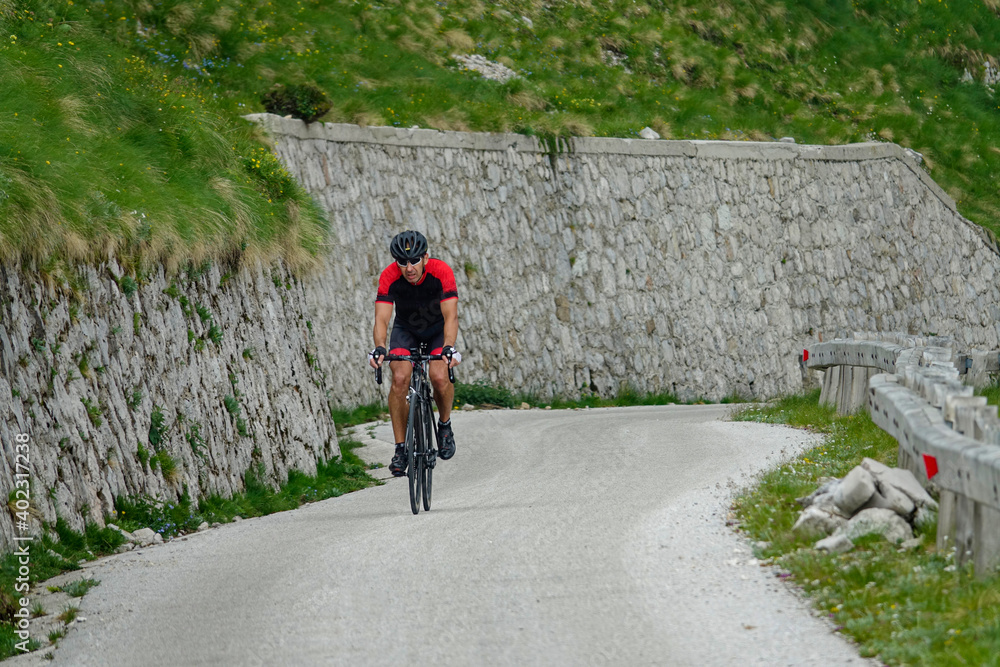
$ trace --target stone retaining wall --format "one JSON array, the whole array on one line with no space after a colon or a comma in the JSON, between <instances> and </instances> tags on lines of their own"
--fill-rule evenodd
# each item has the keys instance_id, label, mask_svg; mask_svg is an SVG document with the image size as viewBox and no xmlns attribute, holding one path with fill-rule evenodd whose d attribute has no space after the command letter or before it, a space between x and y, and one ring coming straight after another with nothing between
<instances>
[{"instance_id":1,"label":"stone retaining wall","mask_svg":"<svg viewBox=\"0 0 1000 667\"><path fill-rule=\"evenodd\" d=\"M102 523L116 496L146 494L163 499L178 498L186 486L193 497L210 492L226 496L243 488L243 473L260 464L267 479L282 482L291 468L315 473L317 459L339 455L323 374L316 357L317 339L310 331L306 290L279 271L249 270L226 280L214 266L198 278L153 276L127 297L120 286L121 269L114 264L84 270L75 294L25 278L20 272L0 266L0 474L0 492L11 493L15 477L14 434L29 434L31 529L37 532L40 520L54 522L58 514L80 530L85 519ZM9 548L14 531L13 505L0 514L0 548ZM161 464L151 459L161 449L175 464L175 473L166 475ZM156 412L162 415L162 424L151 434Z\"/></svg>"},{"instance_id":2,"label":"stone retaining wall","mask_svg":"<svg viewBox=\"0 0 1000 667\"><path fill-rule=\"evenodd\" d=\"M1000 326L999 256L993 236L958 215L952 202L904 149L890 143L823 147L776 143L659 141L588 138L548 147L532 137L314 124L262 114L249 117L269 130L285 163L330 213L335 236L327 269L310 293L328 337L320 352L325 368L350 358L352 367L369 341L377 273L388 263L387 242L395 232L412 227L427 233L433 253L456 268L460 294L461 346L467 354L461 375L543 395L576 395L583 388L614 394L624 381L643 391L672 391L683 397L719 399L731 393L760 397L801 390L805 378L797 356L809 343L853 330L886 330L950 335L965 349L997 347ZM365 402L378 394L361 370L335 374L336 394Z\"/></svg>"}]
</instances>

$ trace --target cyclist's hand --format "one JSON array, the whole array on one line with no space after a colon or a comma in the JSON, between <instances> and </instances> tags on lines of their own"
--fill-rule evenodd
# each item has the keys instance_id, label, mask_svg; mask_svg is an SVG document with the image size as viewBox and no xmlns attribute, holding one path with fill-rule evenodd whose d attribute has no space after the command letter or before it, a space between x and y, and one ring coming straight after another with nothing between
<instances>
[{"instance_id":1,"label":"cyclist's hand","mask_svg":"<svg viewBox=\"0 0 1000 667\"><path fill-rule=\"evenodd\" d=\"M373 351L369 353L369 360L371 368L379 368L387 351L383 346L377 346Z\"/></svg>"},{"instance_id":2,"label":"cyclist's hand","mask_svg":"<svg viewBox=\"0 0 1000 667\"><path fill-rule=\"evenodd\" d=\"M453 368L461 363L462 355L452 346L443 346L441 354L447 359L449 368Z\"/></svg>"}]
</instances>

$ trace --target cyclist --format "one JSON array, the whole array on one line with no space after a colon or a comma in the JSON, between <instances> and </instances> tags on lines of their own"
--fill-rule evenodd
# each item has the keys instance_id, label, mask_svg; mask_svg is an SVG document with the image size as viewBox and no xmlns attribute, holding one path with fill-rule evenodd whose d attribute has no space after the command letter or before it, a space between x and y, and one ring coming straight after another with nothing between
<instances>
[{"instance_id":1,"label":"cyclist","mask_svg":"<svg viewBox=\"0 0 1000 667\"><path fill-rule=\"evenodd\" d=\"M457 289L453 271L445 262L429 257L427 239L419 231L405 231L396 235L389 244L390 252L395 261L383 270L378 283L373 334L375 347L370 354L370 366L378 368L387 353L387 333L394 306L396 313L388 348L392 354L406 355L421 342L427 343L431 354L443 354L446 360L431 361L428 369L439 416L437 435L440 459L448 460L455 454L455 442L450 420L454 389L448 377L448 369L460 364L461 356L455 349L458 330ZM392 361L390 365L392 380L388 401L396 447L389 469L394 476L406 475L405 435L408 417L407 395L412 369L410 362Z\"/></svg>"}]
</instances>

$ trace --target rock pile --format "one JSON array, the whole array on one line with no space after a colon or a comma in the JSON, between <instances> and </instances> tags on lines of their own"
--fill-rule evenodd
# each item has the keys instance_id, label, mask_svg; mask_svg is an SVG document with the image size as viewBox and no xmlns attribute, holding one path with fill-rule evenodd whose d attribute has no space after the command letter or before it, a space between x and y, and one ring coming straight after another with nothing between
<instances>
[{"instance_id":1,"label":"rock pile","mask_svg":"<svg viewBox=\"0 0 1000 667\"><path fill-rule=\"evenodd\" d=\"M501 82L505 82L518 76L516 72L507 67L503 64L491 61L480 55L476 54L467 55L466 54L452 54L452 58L462 64L464 68L478 72L484 78Z\"/></svg>"},{"instance_id":2,"label":"rock pile","mask_svg":"<svg viewBox=\"0 0 1000 667\"><path fill-rule=\"evenodd\" d=\"M934 521L938 505L909 471L890 467L866 457L863 462L842 479L828 479L811 494L797 500L805 508L792 529L807 534L827 536L814 544L816 549L836 553L848 551L854 547L853 539L876 532L892 543L906 542L913 539L913 528L919 528Z\"/></svg>"}]
</instances>

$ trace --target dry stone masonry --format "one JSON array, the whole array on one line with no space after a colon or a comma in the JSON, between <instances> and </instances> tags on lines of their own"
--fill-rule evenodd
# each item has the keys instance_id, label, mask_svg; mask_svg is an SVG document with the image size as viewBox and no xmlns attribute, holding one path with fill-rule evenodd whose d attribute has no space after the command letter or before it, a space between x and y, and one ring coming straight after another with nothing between
<instances>
[{"instance_id":1,"label":"dry stone masonry","mask_svg":"<svg viewBox=\"0 0 1000 667\"><path fill-rule=\"evenodd\" d=\"M32 528L61 516L80 530L85 520L102 524L116 497L144 495L174 500L187 488L192 496L214 492L226 496L243 489L243 474L253 466L274 482L283 481L291 468L314 473L317 460L340 454L321 368L316 360L317 339L310 331L306 291L281 271L248 270L225 280L216 266L199 276L167 280L161 273L123 290L125 273L114 263L83 271L75 296L53 286L27 281L18 271L0 266L0 444L0 491L6 494L14 487L14 433L29 433ZM0 549L9 548L14 534L12 512L0 512Z\"/></svg>"},{"instance_id":2,"label":"dry stone masonry","mask_svg":"<svg viewBox=\"0 0 1000 667\"><path fill-rule=\"evenodd\" d=\"M287 167L328 210L334 228L333 248L325 275L309 290L332 345L321 348L324 368L356 358L370 342L371 305L378 273L387 262L387 241L398 231L413 227L428 234L433 254L449 262L459 275L463 380L480 378L539 395L616 392L625 381L640 391L672 391L683 397L766 396L802 389L804 376L797 355L810 343L852 330L884 330L951 335L962 348L996 348L1000 331L1000 258L992 235L958 215L953 203L902 148L887 143L824 147L779 143L658 141L597 138L548 141L512 134L479 134L305 123L268 115L253 115L271 134ZM338 394L369 401L378 394L356 371L333 378Z\"/></svg>"}]
</instances>

